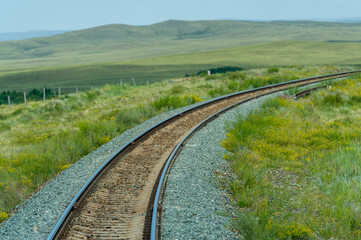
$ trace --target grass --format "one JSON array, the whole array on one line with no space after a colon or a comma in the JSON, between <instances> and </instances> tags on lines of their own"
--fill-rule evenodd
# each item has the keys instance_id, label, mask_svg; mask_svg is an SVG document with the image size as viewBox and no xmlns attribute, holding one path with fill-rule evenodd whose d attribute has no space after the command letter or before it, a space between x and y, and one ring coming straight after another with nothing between
<instances>
[{"instance_id":1,"label":"grass","mask_svg":"<svg viewBox=\"0 0 361 240\"><path fill-rule=\"evenodd\" d=\"M360 173L361 139L361 111L359 107L361 90L361 75L334 83L331 89L326 89L313 93L309 98L294 100L288 96L279 97L275 99L267 101L261 109L254 112L245 118L240 117L228 130L227 139L221 144L230 152L226 157L230 161L235 177L229 186L239 211L238 215L234 221L234 226L245 239L360 239L361 233Z\"/></svg>"},{"instance_id":2,"label":"grass","mask_svg":"<svg viewBox=\"0 0 361 240\"><path fill-rule=\"evenodd\" d=\"M348 69L344 67L327 67L280 68L277 72L264 68L200 77L180 78L148 85L134 86L127 84L123 86L110 85L76 94L66 94L51 100L41 101L29 101L27 105L21 104L16 104L9 108L0 104L0 222L10 216L13 208L49 179L70 166L79 159L126 130L160 113L233 91L244 90L250 87L249 83L263 85L287 80L331 73Z\"/></svg>"},{"instance_id":3,"label":"grass","mask_svg":"<svg viewBox=\"0 0 361 240\"><path fill-rule=\"evenodd\" d=\"M194 74L202 70L214 68L221 66L238 66L243 68L260 67L264 66L273 67L276 63L282 66L323 65L327 64L354 65L361 65L361 60L359 56L353 56L355 52L359 52L361 48L361 43L352 43L345 46L339 43L295 42L289 42L285 43L271 43L254 45L221 50L210 52L203 52L199 53L178 55L133 61L120 62L116 63L104 63L88 65L80 65L72 66L17 70L0 73L1 90L21 90L46 87L53 87L71 88L80 87L99 86L107 84L117 84L121 78L125 82L131 83L132 76L136 79L137 84L144 84L148 81L152 83L160 80ZM309 51L304 51L304 49L309 49Z\"/></svg>"},{"instance_id":4,"label":"grass","mask_svg":"<svg viewBox=\"0 0 361 240\"><path fill-rule=\"evenodd\" d=\"M356 53L360 51L360 24L327 23L315 22L253 22L231 21L174 21L174 20L148 26L111 25L71 32L56 36L19 41L0 42L0 91L8 90L12 91L45 87L87 87L118 83L120 78L128 82L133 75L140 84L182 76L213 68L228 66L245 68L302 65L361 65L361 59Z\"/></svg>"},{"instance_id":5,"label":"grass","mask_svg":"<svg viewBox=\"0 0 361 240\"><path fill-rule=\"evenodd\" d=\"M66 88L97 86L101 86L107 84L117 84L121 78L125 82L131 83L131 79L133 76L138 84L144 84L148 81L152 83L160 80L185 76L195 74L200 71L221 66L235 66L247 69L257 67L270 67L271 69L276 65L283 66L328 65L352 65L357 66L361 65L361 58L354 53L361 51L361 43L348 43L345 45L341 43L297 42L276 42L237 47L208 52L204 52L166 56L142 60L105 63L86 65L64 66L30 69L14 70L0 73L0 82L2 86L0 90L20 91L25 89L42 88L42 87L55 88L59 87Z\"/></svg>"}]
</instances>

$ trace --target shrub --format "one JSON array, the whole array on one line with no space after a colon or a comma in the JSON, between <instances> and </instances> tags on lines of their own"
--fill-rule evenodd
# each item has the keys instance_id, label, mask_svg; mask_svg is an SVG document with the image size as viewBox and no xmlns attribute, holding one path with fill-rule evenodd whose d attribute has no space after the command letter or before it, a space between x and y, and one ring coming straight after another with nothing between
<instances>
[{"instance_id":1,"label":"shrub","mask_svg":"<svg viewBox=\"0 0 361 240\"><path fill-rule=\"evenodd\" d=\"M269 73L270 74L279 72L279 68L275 67L272 67L267 69L267 73Z\"/></svg>"},{"instance_id":2,"label":"shrub","mask_svg":"<svg viewBox=\"0 0 361 240\"><path fill-rule=\"evenodd\" d=\"M228 78L231 80L245 80L246 78L246 74L242 72L238 71L239 72L231 72L227 73Z\"/></svg>"},{"instance_id":3,"label":"shrub","mask_svg":"<svg viewBox=\"0 0 361 240\"><path fill-rule=\"evenodd\" d=\"M8 219L9 216L8 213L4 212L0 212L0 223Z\"/></svg>"},{"instance_id":4,"label":"shrub","mask_svg":"<svg viewBox=\"0 0 361 240\"><path fill-rule=\"evenodd\" d=\"M170 110L175 109L202 101L202 99L195 95L185 95L181 97L177 96L172 96L166 95L168 96L162 97L152 102L151 105L152 106L157 110L163 110L161 109Z\"/></svg>"},{"instance_id":5,"label":"shrub","mask_svg":"<svg viewBox=\"0 0 361 240\"><path fill-rule=\"evenodd\" d=\"M176 85L178 86L173 86L170 91L172 95L173 94L178 94L182 93L187 90L187 88L181 85Z\"/></svg>"},{"instance_id":6,"label":"shrub","mask_svg":"<svg viewBox=\"0 0 361 240\"><path fill-rule=\"evenodd\" d=\"M321 104L323 105L330 106L338 106L344 103L345 102L342 96L339 92L334 92L336 93L328 94L323 97Z\"/></svg>"}]
</instances>

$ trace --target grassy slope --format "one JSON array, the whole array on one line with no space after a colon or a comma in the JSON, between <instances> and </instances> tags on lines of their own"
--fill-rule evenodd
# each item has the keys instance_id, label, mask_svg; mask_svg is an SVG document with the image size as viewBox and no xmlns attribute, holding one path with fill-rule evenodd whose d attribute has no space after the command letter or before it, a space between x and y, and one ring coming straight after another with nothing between
<instances>
[{"instance_id":1,"label":"grassy slope","mask_svg":"<svg viewBox=\"0 0 361 240\"><path fill-rule=\"evenodd\" d=\"M57 36L20 41L12 41L0 43L0 90L19 90L45 86L50 87L81 86L100 85L106 83L117 83L119 78L130 79L133 75L141 82L152 81L185 75L216 66L225 65L246 66L333 64L361 64L358 54L361 45L358 41L361 37L360 24L325 23L317 22L253 22L231 21L168 21L162 23L146 26L109 25L85 30L66 33ZM331 43L322 41L342 41ZM150 67L141 65L155 65Z\"/></svg>"},{"instance_id":2,"label":"grassy slope","mask_svg":"<svg viewBox=\"0 0 361 240\"><path fill-rule=\"evenodd\" d=\"M18 41L12 41L0 43L0 58L2 67L11 68L17 68L94 62L117 61L131 59L135 59L180 53L205 51L243 45L266 42L301 40L314 41L340 40L359 41L361 34L361 24L324 23L320 22L253 22L231 21L168 21L146 26L110 25L72 32L50 37ZM18 65L18 60L22 60Z\"/></svg>"},{"instance_id":3,"label":"grassy slope","mask_svg":"<svg viewBox=\"0 0 361 240\"><path fill-rule=\"evenodd\" d=\"M176 63L180 65L191 62L195 64L235 65L248 67L253 66L271 66L310 65L338 64L361 65L361 57L355 53L361 51L361 43L320 42L288 41L284 42L278 42L257 44L231 48L224 49L216 51L177 55L160 57L151 59L146 59L134 61L129 61L130 64L142 64L151 65L166 64L170 62Z\"/></svg>"},{"instance_id":4,"label":"grassy slope","mask_svg":"<svg viewBox=\"0 0 361 240\"><path fill-rule=\"evenodd\" d=\"M357 76L333 84L332 89L322 90L305 99L294 100L290 97L281 97L267 102L261 110L251 114L246 118L240 118L229 131L227 140L222 143L231 153L228 157L237 178L230 185L234 197L239 208L240 213L235 220L235 226L246 239L360 239L361 235L360 196L360 158L361 150L360 146L361 136L360 106L361 94L360 89L361 77Z\"/></svg>"}]
</instances>

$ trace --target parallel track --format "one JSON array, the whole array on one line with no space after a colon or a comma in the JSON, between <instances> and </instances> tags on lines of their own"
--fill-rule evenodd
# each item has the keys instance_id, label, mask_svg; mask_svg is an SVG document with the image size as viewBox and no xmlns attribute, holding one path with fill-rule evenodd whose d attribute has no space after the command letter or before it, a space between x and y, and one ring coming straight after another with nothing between
<instances>
[{"instance_id":1,"label":"parallel track","mask_svg":"<svg viewBox=\"0 0 361 240\"><path fill-rule=\"evenodd\" d=\"M294 98L296 99L297 98L308 96L310 94L314 91L324 88L328 87L326 86L320 86L318 87L317 87L310 89L294 94Z\"/></svg>"},{"instance_id":2,"label":"parallel track","mask_svg":"<svg viewBox=\"0 0 361 240\"><path fill-rule=\"evenodd\" d=\"M182 139L196 126L206 119L218 112L247 99L283 90L291 87L300 86L329 79L344 77L360 71L353 71L298 80L241 92L217 98L173 116L145 131L122 147L97 170L74 198L47 239L149 239L151 234L153 239L157 238L156 231L156 222L157 216L153 217L152 224L152 210L157 215L158 208L153 209L154 198L158 199L162 191L163 181L158 185L159 178L165 175L167 168L162 172L164 166L173 150ZM155 196L156 192L160 193Z\"/></svg>"}]
</instances>

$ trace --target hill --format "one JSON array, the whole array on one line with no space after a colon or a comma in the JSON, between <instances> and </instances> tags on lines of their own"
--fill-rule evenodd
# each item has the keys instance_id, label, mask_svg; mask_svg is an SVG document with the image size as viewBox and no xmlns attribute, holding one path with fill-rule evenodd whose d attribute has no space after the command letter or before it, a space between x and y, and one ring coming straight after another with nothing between
<instances>
[{"instance_id":1,"label":"hill","mask_svg":"<svg viewBox=\"0 0 361 240\"><path fill-rule=\"evenodd\" d=\"M303 21L250 22L221 20L217 21L184 21L170 20L147 26L133 26L117 24L70 32L54 36L17 41L0 42L0 90L17 90L45 86L91 86L117 82L119 78L130 79L133 75L142 83L174 77L178 77L219 66L230 66L245 67L279 65L343 64L352 65L360 64L358 55L361 37L361 23L338 23Z\"/></svg>"},{"instance_id":2,"label":"hill","mask_svg":"<svg viewBox=\"0 0 361 240\"><path fill-rule=\"evenodd\" d=\"M44 37L51 36L64 33L67 31L63 31L59 30L60 31L37 31L19 32L14 32L0 33L0 41L20 40L29 39L39 37Z\"/></svg>"},{"instance_id":3,"label":"hill","mask_svg":"<svg viewBox=\"0 0 361 240\"><path fill-rule=\"evenodd\" d=\"M59 65L139 59L165 55L193 52L206 51L251 44L268 42L300 40L305 41L359 41L361 37L361 23L335 23L303 21L285 22L256 22L234 21L182 21L170 20L165 22L147 26L109 25L83 30L70 32L54 36L17 41L0 42L0 62L3 67L12 68L22 68Z\"/></svg>"}]
</instances>

